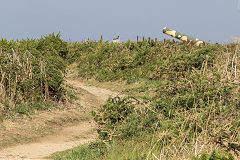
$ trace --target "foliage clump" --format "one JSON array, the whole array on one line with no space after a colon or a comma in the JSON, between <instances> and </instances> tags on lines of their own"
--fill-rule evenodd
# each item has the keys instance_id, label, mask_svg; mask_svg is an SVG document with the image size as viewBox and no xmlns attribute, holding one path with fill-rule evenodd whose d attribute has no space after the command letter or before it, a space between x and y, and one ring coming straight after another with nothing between
<instances>
[{"instance_id":1,"label":"foliage clump","mask_svg":"<svg viewBox=\"0 0 240 160\"><path fill-rule=\"evenodd\" d=\"M124 139L130 138L134 136L140 136L142 132L146 132L150 133L157 129L158 125L158 119L157 114L152 111L151 109L147 108L140 104L140 102L136 99L132 97L116 97L114 98L109 98L106 103L100 108L98 112L93 112L94 120L97 122L98 126L98 132L100 137L104 140L111 140L115 137L121 138Z\"/></svg>"},{"instance_id":2,"label":"foliage clump","mask_svg":"<svg viewBox=\"0 0 240 160\"><path fill-rule=\"evenodd\" d=\"M0 40L0 103L4 105L10 107L5 108L1 108L1 113L4 112L13 111L17 105L22 105L36 101L54 100L58 101L61 99L64 90L62 86L63 84L66 67L64 60L61 56L61 53L67 51L67 43L60 38L60 34L55 35L54 33L38 39L17 40L15 41L11 40L9 41L5 39Z\"/></svg>"}]
</instances>

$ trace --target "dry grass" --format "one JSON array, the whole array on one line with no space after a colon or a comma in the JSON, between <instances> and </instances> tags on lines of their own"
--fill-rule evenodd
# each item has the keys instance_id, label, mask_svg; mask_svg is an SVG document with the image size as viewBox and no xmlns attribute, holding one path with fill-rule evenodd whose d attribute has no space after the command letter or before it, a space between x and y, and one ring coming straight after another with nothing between
<instances>
[{"instance_id":1,"label":"dry grass","mask_svg":"<svg viewBox=\"0 0 240 160\"><path fill-rule=\"evenodd\" d=\"M46 65L44 61L40 61L35 57L28 51L27 51L22 54L21 54L17 52L12 49L12 53L8 53L4 52L0 53L2 58L5 63L0 64L0 99L0 103L4 104L8 104L9 106L14 107L16 103L16 101L25 102L27 97L33 100L35 98L34 95L36 95L37 86L35 85L30 85L34 83L39 83L36 81L40 81L41 87L41 95L44 99L48 99L49 95L46 71L45 67ZM39 75L38 76L35 70L34 74L33 67L36 71L36 65L38 67L40 71ZM35 63L37 62L40 64L34 64L34 67L32 63Z\"/></svg>"}]
</instances>

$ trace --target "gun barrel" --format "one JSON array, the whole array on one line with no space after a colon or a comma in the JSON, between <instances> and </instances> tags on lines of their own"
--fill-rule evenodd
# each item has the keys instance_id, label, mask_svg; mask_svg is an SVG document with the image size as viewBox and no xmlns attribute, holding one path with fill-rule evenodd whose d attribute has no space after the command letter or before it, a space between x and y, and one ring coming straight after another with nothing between
<instances>
[{"instance_id":1,"label":"gun barrel","mask_svg":"<svg viewBox=\"0 0 240 160\"><path fill-rule=\"evenodd\" d=\"M171 29L169 29L166 27L163 28L163 33L178 39L184 41L188 42L193 41L194 44L198 46L204 43L202 42L204 41L197 39L199 38L195 38L181 33Z\"/></svg>"}]
</instances>

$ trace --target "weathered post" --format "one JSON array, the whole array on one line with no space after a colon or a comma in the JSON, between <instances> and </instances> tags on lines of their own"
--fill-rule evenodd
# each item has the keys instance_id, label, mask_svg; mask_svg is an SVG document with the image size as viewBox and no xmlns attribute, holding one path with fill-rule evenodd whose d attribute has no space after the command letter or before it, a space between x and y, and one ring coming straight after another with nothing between
<instances>
[{"instance_id":1,"label":"weathered post","mask_svg":"<svg viewBox=\"0 0 240 160\"><path fill-rule=\"evenodd\" d=\"M218 58L218 42L216 42L216 58Z\"/></svg>"},{"instance_id":2,"label":"weathered post","mask_svg":"<svg viewBox=\"0 0 240 160\"><path fill-rule=\"evenodd\" d=\"M191 41L191 52L193 49L194 42L192 41Z\"/></svg>"},{"instance_id":3,"label":"weathered post","mask_svg":"<svg viewBox=\"0 0 240 160\"><path fill-rule=\"evenodd\" d=\"M186 42L187 41L183 40L183 44L185 47Z\"/></svg>"},{"instance_id":4,"label":"weathered post","mask_svg":"<svg viewBox=\"0 0 240 160\"><path fill-rule=\"evenodd\" d=\"M231 52L234 53L234 44L232 44L231 47Z\"/></svg>"}]
</instances>

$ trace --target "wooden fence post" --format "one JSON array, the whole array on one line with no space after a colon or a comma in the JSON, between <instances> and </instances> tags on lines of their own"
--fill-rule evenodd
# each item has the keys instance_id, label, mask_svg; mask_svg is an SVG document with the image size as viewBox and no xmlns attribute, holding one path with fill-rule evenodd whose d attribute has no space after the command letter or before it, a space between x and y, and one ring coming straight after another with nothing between
<instances>
[{"instance_id":1,"label":"wooden fence post","mask_svg":"<svg viewBox=\"0 0 240 160\"><path fill-rule=\"evenodd\" d=\"M216 58L218 58L218 42L216 42Z\"/></svg>"},{"instance_id":2,"label":"wooden fence post","mask_svg":"<svg viewBox=\"0 0 240 160\"><path fill-rule=\"evenodd\" d=\"M191 52L193 49L193 45L194 45L193 41L191 41Z\"/></svg>"},{"instance_id":3,"label":"wooden fence post","mask_svg":"<svg viewBox=\"0 0 240 160\"><path fill-rule=\"evenodd\" d=\"M234 53L234 44L232 44L231 47L231 52Z\"/></svg>"}]
</instances>

